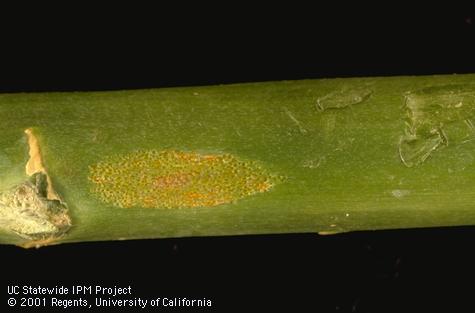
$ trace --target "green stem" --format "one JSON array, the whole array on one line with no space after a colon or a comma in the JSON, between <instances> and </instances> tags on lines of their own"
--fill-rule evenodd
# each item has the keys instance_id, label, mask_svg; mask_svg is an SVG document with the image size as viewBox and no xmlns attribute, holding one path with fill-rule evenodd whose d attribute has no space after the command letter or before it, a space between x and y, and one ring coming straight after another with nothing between
<instances>
[{"instance_id":1,"label":"green stem","mask_svg":"<svg viewBox=\"0 0 475 313\"><path fill-rule=\"evenodd\" d=\"M302 232L336 233L348 231L475 224L475 123L475 75L334 79L258 83L203 87L124 91L20 94L0 94L0 243L30 246L68 242L144 238Z\"/></svg>"}]
</instances>

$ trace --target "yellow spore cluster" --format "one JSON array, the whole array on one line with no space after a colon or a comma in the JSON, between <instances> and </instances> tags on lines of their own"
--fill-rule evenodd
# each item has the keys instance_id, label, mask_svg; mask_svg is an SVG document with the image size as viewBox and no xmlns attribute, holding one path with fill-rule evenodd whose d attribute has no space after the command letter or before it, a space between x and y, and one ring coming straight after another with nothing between
<instances>
[{"instance_id":1,"label":"yellow spore cluster","mask_svg":"<svg viewBox=\"0 0 475 313\"><path fill-rule=\"evenodd\" d=\"M138 207L149 208L190 208L214 206L232 202L244 197L269 190L278 180L278 176L267 174L256 162L240 160L229 154L206 155L193 152L186 152L171 150L157 151L139 151L128 154L111 157L90 167L89 179L92 183L92 191L98 195L103 201L124 208Z\"/></svg>"}]
</instances>

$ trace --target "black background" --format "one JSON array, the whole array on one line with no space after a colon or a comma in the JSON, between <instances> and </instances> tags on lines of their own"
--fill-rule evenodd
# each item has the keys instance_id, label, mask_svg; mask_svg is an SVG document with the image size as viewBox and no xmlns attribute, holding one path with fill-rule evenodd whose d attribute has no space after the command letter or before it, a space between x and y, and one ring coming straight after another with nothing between
<instances>
[{"instance_id":1,"label":"black background","mask_svg":"<svg viewBox=\"0 0 475 313\"><path fill-rule=\"evenodd\" d=\"M58 13L40 8L3 8L0 49L0 92L111 90L310 78L475 73L475 13L452 3L450 8L439 7L437 11L385 4L377 8L350 6L342 2L333 7L270 4L266 7L233 3L208 8L182 3L180 8L134 8L114 6L106 8L69 7ZM450 228L364 232L327 236L308 234L147 240L71 244L30 250L7 246L0 246L1 311L7 310L7 284L20 284L54 286L79 284L132 285L136 296L210 297L215 311L277 310L331 312L409 312L418 309L430 310L443 307L450 311L461 307L473 309L475 258L472 254L475 231L473 227Z\"/></svg>"}]
</instances>

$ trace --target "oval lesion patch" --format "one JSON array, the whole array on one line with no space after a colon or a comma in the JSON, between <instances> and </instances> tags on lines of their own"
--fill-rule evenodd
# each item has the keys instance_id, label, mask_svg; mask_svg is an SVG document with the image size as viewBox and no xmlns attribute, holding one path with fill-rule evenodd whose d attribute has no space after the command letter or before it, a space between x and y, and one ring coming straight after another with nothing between
<instances>
[{"instance_id":1,"label":"oval lesion patch","mask_svg":"<svg viewBox=\"0 0 475 313\"><path fill-rule=\"evenodd\" d=\"M229 203L248 196L268 191L282 179L278 176L268 173L258 163L253 161L241 160L231 154L204 154L171 150L158 151L154 150L138 151L127 154L110 157L90 167L89 179L92 184L91 190L103 201L124 208L140 207L145 208L187 208L206 207Z\"/></svg>"}]
</instances>

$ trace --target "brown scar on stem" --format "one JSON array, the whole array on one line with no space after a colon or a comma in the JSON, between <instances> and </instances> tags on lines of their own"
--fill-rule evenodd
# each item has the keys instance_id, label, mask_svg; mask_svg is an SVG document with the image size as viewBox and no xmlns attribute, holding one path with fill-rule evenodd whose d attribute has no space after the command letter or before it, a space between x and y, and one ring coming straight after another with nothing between
<instances>
[{"instance_id":1,"label":"brown scar on stem","mask_svg":"<svg viewBox=\"0 0 475 313\"><path fill-rule=\"evenodd\" d=\"M39 143L31 128L24 130L28 140L29 152L29 159L26 164L25 171L30 178L24 182L19 184L8 190L0 193L0 227L8 231L16 234L20 237L28 240L18 245L25 248L36 247L53 244L69 230L71 226L71 219L68 214L68 208L53 188L51 180L44 165Z\"/></svg>"},{"instance_id":2,"label":"brown scar on stem","mask_svg":"<svg viewBox=\"0 0 475 313\"><path fill-rule=\"evenodd\" d=\"M39 143L37 137L33 133L31 128L25 129L25 134L27 135L29 150L29 159L26 165L26 173L28 176L32 176L36 173L42 173L46 175L47 181L47 199L52 200L61 200L57 193L53 190L51 179L46 170L43 164L42 156L40 150Z\"/></svg>"}]
</instances>

